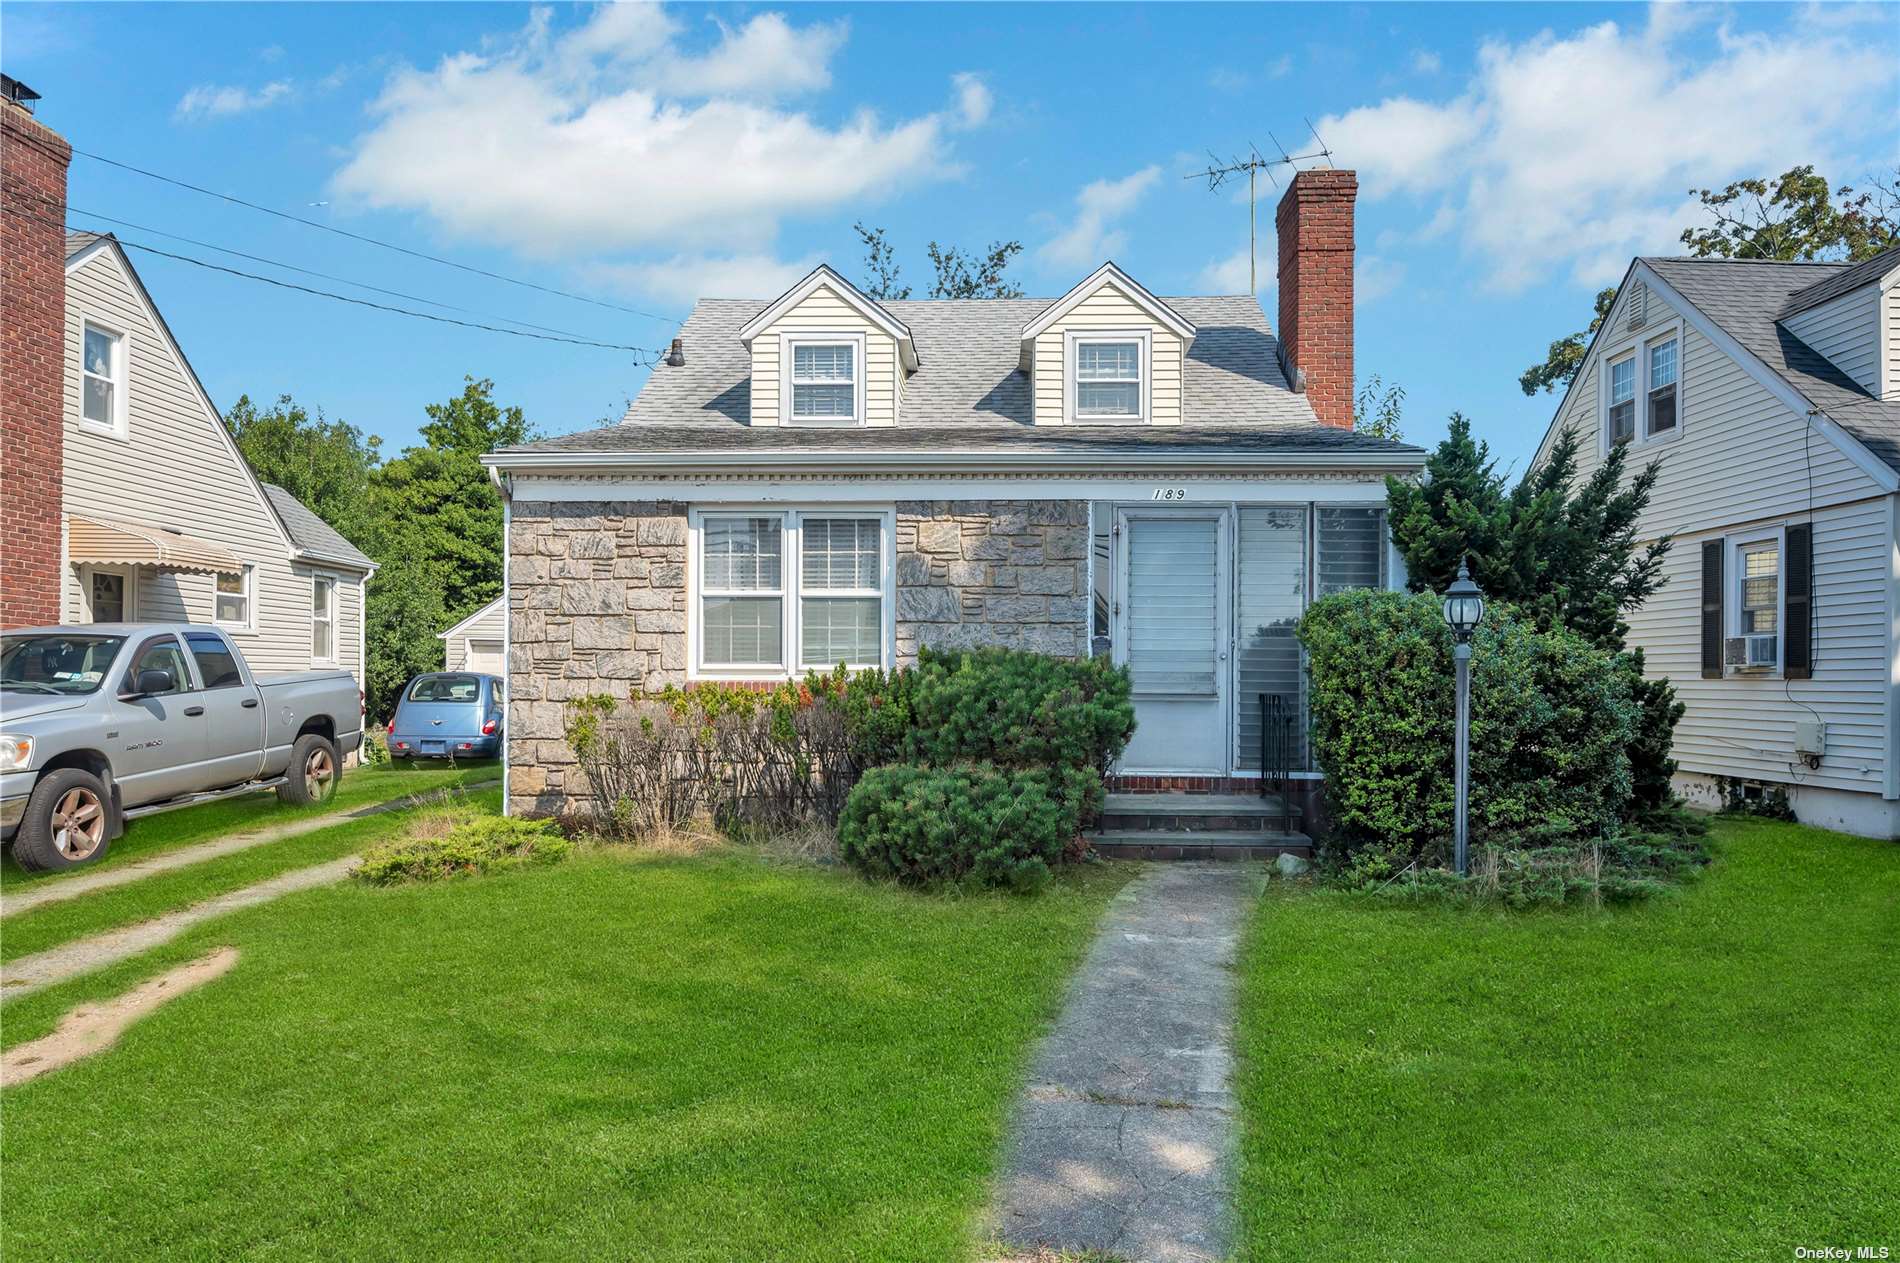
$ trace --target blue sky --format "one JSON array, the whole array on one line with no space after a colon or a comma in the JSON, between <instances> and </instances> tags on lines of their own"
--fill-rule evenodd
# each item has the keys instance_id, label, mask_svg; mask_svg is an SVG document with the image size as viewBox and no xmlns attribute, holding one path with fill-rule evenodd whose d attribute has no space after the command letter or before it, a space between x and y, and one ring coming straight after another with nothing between
<instances>
[{"instance_id":1,"label":"blue sky","mask_svg":"<svg viewBox=\"0 0 1900 1263\"><path fill-rule=\"evenodd\" d=\"M68 194L76 224L114 215L123 238L377 299L156 236L154 228L452 305L619 344L661 348L697 294L771 296L819 259L857 275L856 219L888 227L909 281L928 282L924 243L1025 242L1016 274L1031 294L1058 294L1110 256L1159 294L1246 290L1246 203L1181 177L1250 143L1306 151L1311 118L1341 164L1360 170L1358 370L1405 386L1407 437L1432 443L1457 408L1507 461L1527 458L1555 404L1522 396L1515 380L1637 253L1668 253L1696 210L1685 190L1812 161L1836 181L1859 181L1900 158L1900 6L1367 5L1181 6L955 6L83 5L8 4L0 17L5 69L44 94L39 115L81 148L353 231L666 317L661 321L518 289L286 223L77 157ZM548 433L576 430L617 415L646 375L628 353L530 341L355 309L134 252L135 261L217 403L289 393L401 446L466 373L490 377ZM1263 297L1272 315L1272 186L1261 204Z\"/></svg>"}]
</instances>

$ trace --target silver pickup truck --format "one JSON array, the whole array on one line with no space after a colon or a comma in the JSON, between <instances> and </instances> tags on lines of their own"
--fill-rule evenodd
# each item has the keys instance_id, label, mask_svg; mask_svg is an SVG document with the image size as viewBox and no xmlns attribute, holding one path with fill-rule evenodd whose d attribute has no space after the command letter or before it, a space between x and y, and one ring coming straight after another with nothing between
<instances>
[{"instance_id":1,"label":"silver pickup truck","mask_svg":"<svg viewBox=\"0 0 1900 1263\"><path fill-rule=\"evenodd\" d=\"M0 637L0 839L11 840L15 861L26 871L63 869L100 859L129 818L268 788L294 804L328 799L337 789L345 756L359 747L363 738L362 695L348 671L317 671L257 679L231 641L216 628L187 624L96 624L10 630Z\"/></svg>"}]
</instances>

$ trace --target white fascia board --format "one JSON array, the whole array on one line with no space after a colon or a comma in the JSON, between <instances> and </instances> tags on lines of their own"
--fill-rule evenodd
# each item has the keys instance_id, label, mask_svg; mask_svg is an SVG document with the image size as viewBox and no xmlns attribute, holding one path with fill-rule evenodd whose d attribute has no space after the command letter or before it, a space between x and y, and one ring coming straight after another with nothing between
<instances>
[{"instance_id":1,"label":"white fascia board","mask_svg":"<svg viewBox=\"0 0 1900 1263\"><path fill-rule=\"evenodd\" d=\"M445 639L455 635L504 604L506 597L505 593L438 635L438 639Z\"/></svg>"},{"instance_id":2,"label":"white fascia board","mask_svg":"<svg viewBox=\"0 0 1900 1263\"><path fill-rule=\"evenodd\" d=\"M1196 326L1141 285L1110 260L1025 325L1020 338L1026 342L1032 340L1070 312L1081 302L1107 282L1123 290L1155 320L1185 341L1191 341L1197 332Z\"/></svg>"},{"instance_id":3,"label":"white fascia board","mask_svg":"<svg viewBox=\"0 0 1900 1263\"><path fill-rule=\"evenodd\" d=\"M819 287L829 285L856 311L899 342L909 370L917 368L917 357L911 331L908 326L825 264L820 265L741 328L740 337L741 344L749 350L755 338L812 294Z\"/></svg>"},{"instance_id":4,"label":"white fascia board","mask_svg":"<svg viewBox=\"0 0 1900 1263\"><path fill-rule=\"evenodd\" d=\"M895 502L979 499L1101 502L1149 506L1164 492L1170 505L1199 505L1319 503L1362 507L1386 502L1386 478L1379 471L1314 471L1280 470L1253 475L1215 475L1146 471L1113 475L1038 475L1017 473L984 475L854 476L779 478L705 475L525 476L512 487L513 498L533 502L663 501L700 506L888 506Z\"/></svg>"},{"instance_id":5,"label":"white fascia board","mask_svg":"<svg viewBox=\"0 0 1900 1263\"><path fill-rule=\"evenodd\" d=\"M1353 452L1216 452L1156 447L1152 450L1010 452L984 448L931 450L863 451L820 449L781 449L770 452L561 452L491 453L480 458L492 471L542 475L556 473L590 477L615 472L747 472L761 475L843 471L917 474L1017 471L1056 473L1149 471L1226 473L1238 470L1298 469L1413 473L1424 467L1425 453Z\"/></svg>"},{"instance_id":6,"label":"white fascia board","mask_svg":"<svg viewBox=\"0 0 1900 1263\"><path fill-rule=\"evenodd\" d=\"M1739 364L1771 394L1797 415L1811 418L1816 430L1829 439L1845 456L1887 492L1900 491L1900 474L1835 422L1789 382L1752 353L1639 259L1632 270L1681 313L1685 321L1725 354Z\"/></svg>"}]
</instances>

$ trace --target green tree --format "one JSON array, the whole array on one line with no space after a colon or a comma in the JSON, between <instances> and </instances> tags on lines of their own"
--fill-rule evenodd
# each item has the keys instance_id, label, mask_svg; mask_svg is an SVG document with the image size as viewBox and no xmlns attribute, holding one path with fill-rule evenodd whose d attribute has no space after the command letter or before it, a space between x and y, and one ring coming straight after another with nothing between
<instances>
[{"instance_id":1,"label":"green tree","mask_svg":"<svg viewBox=\"0 0 1900 1263\"><path fill-rule=\"evenodd\" d=\"M861 287L867 296L880 300L902 300L910 298L912 291L908 285L901 284L901 270L894 258L894 251L883 228L869 229L861 220L852 225L865 248L865 263Z\"/></svg>"},{"instance_id":2,"label":"green tree","mask_svg":"<svg viewBox=\"0 0 1900 1263\"><path fill-rule=\"evenodd\" d=\"M1795 167L1772 179L1753 178L1733 182L1721 190L1691 189L1709 215L1710 223L1683 229L1679 239L1692 257L1803 261L1822 260L1859 262L1900 244L1900 169L1859 192L1846 184L1835 189L1809 165ZM1526 396L1568 388L1582 362L1590 338L1607 317L1617 290L1610 288L1596 295L1594 318L1584 332L1570 334L1551 343L1545 361L1525 370L1519 383Z\"/></svg>"},{"instance_id":3,"label":"green tree","mask_svg":"<svg viewBox=\"0 0 1900 1263\"><path fill-rule=\"evenodd\" d=\"M282 487L362 550L370 553L376 524L369 488L379 462L380 439L340 420L328 419L319 408L314 414L285 393L268 409L259 409L247 395L241 395L224 416L225 423L245 460L262 480Z\"/></svg>"},{"instance_id":4,"label":"green tree","mask_svg":"<svg viewBox=\"0 0 1900 1263\"><path fill-rule=\"evenodd\" d=\"M1361 389L1356 399L1353 430L1376 437L1396 441L1402 439L1402 407L1405 396L1405 388L1395 383L1388 387L1379 374L1373 374Z\"/></svg>"},{"instance_id":5,"label":"green tree","mask_svg":"<svg viewBox=\"0 0 1900 1263\"><path fill-rule=\"evenodd\" d=\"M933 239L926 247L936 275L929 294L933 299L996 298L1020 298L1024 292L1007 274L1012 259L1024 250L1021 241L993 241L984 252L965 252L955 247L944 247ZM895 253L884 228L870 228L860 221L852 225L866 251L860 287L867 296L881 300L900 300L910 298L913 289L901 281L901 267L895 262Z\"/></svg>"}]
</instances>

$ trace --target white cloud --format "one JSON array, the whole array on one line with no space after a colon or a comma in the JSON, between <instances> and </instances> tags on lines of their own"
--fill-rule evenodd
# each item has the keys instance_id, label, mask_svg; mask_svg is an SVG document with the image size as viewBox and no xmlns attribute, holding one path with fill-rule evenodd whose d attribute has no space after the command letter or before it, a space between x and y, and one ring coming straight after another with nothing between
<instances>
[{"instance_id":1,"label":"white cloud","mask_svg":"<svg viewBox=\"0 0 1900 1263\"><path fill-rule=\"evenodd\" d=\"M279 80L268 83L254 90L235 86L203 85L190 89L180 100L174 110L175 117L184 121L196 121L234 115L268 107L286 101L292 94L291 83Z\"/></svg>"},{"instance_id":2,"label":"white cloud","mask_svg":"<svg viewBox=\"0 0 1900 1263\"><path fill-rule=\"evenodd\" d=\"M885 123L867 109L835 124L772 104L775 99L829 84L829 61L846 34L840 23L793 28L780 14L761 14L737 29L719 25L716 45L701 54L681 50L681 28L655 6L604 5L578 27L557 33L540 10L524 30L492 47L449 55L430 70L405 67L393 72L371 110L374 121L334 180L336 193L370 207L421 210L453 233L549 258L645 247L680 254L752 255L769 246L783 218L855 206L903 188L956 174L946 134L969 120L974 98L959 84L957 110Z\"/></svg>"},{"instance_id":3,"label":"white cloud","mask_svg":"<svg viewBox=\"0 0 1900 1263\"><path fill-rule=\"evenodd\" d=\"M1289 73L1293 66L1293 59L1291 53L1284 53L1269 63L1266 68L1268 76L1275 79L1283 77Z\"/></svg>"},{"instance_id":4,"label":"white cloud","mask_svg":"<svg viewBox=\"0 0 1900 1263\"><path fill-rule=\"evenodd\" d=\"M1249 251L1243 248L1228 256L1211 261L1203 267L1198 275L1196 292L1225 295L1246 294L1249 283ZM1273 279L1267 276L1260 276L1263 287ZM1260 262L1267 265L1270 271L1274 262L1263 258Z\"/></svg>"},{"instance_id":5,"label":"white cloud","mask_svg":"<svg viewBox=\"0 0 1900 1263\"><path fill-rule=\"evenodd\" d=\"M1151 165L1118 180L1099 179L1084 187L1076 197L1076 215L1070 226L1039 248L1039 257L1050 265L1067 268L1094 268L1122 249L1126 243L1126 234L1113 226L1115 222L1130 211L1160 177L1160 167Z\"/></svg>"},{"instance_id":6,"label":"white cloud","mask_svg":"<svg viewBox=\"0 0 1900 1263\"><path fill-rule=\"evenodd\" d=\"M956 94L956 108L962 126L969 128L981 127L989 118L994 106L993 93L981 76L970 72L962 72L953 76L952 84Z\"/></svg>"},{"instance_id":7,"label":"white cloud","mask_svg":"<svg viewBox=\"0 0 1900 1263\"><path fill-rule=\"evenodd\" d=\"M781 260L767 253L735 255L680 255L649 263L605 265L591 270L593 274L609 285L683 308L700 298L774 298L813 270L821 260L816 254L796 260Z\"/></svg>"},{"instance_id":8,"label":"white cloud","mask_svg":"<svg viewBox=\"0 0 1900 1263\"><path fill-rule=\"evenodd\" d=\"M1423 75L1433 75L1442 71L1442 61L1438 53L1425 49L1415 49L1411 57L1411 65L1414 72Z\"/></svg>"},{"instance_id":9,"label":"white cloud","mask_svg":"<svg viewBox=\"0 0 1900 1263\"><path fill-rule=\"evenodd\" d=\"M1250 83L1250 77L1243 72L1220 66L1208 74L1208 85L1217 91L1230 94L1239 93L1247 89Z\"/></svg>"},{"instance_id":10,"label":"white cloud","mask_svg":"<svg viewBox=\"0 0 1900 1263\"><path fill-rule=\"evenodd\" d=\"M1660 5L1641 30L1606 22L1562 36L1547 31L1520 43L1488 42L1480 48L1478 69L1459 95L1436 103L1401 97L1325 119L1318 124L1340 164L1360 170L1362 196L1414 195L1454 208L1457 238L1491 284L1514 291L1566 268L1579 283L1605 283L1620 275L1633 252L1668 249L1696 210L1683 191L1752 174L1772 175L1800 161L1845 165L1860 145L1890 146L1891 105L1897 70L1889 49L1827 29L1797 27L1774 34L1742 33Z\"/></svg>"},{"instance_id":11,"label":"white cloud","mask_svg":"<svg viewBox=\"0 0 1900 1263\"><path fill-rule=\"evenodd\" d=\"M1406 271L1405 265L1375 254L1357 255L1354 270L1354 305L1362 307L1373 303L1397 290L1403 283Z\"/></svg>"}]
</instances>

